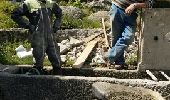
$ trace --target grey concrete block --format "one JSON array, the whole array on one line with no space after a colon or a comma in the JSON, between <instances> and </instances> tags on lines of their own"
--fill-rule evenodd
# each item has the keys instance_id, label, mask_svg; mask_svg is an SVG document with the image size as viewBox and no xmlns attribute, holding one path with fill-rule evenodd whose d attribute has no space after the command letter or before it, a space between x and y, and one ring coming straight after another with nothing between
<instances>
[{"instance_id":1,"label":"grey concrete block","mask_svg":"<svg viewBox=\"0 0 170 100\"><path fill-rule=\"evenodd\" d=\"M140 60L139 67L141 69L146 69L163 70L170 70L170 52L169 54L170 46L170 35L169 37L170 31L170 26L169 17L170 9L168 8L160 9L162 8L157 8L153 9L145 9L143 15L143 22L144 20L143 27L143 32L141 38Z\"/></svg>"}]
</instances>

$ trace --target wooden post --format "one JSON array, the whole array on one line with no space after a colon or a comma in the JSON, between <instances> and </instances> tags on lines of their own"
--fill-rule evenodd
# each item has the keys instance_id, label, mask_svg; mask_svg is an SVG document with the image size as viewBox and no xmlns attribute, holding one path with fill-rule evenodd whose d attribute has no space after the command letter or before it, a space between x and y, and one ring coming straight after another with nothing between
<instances>
[{"instance_id":1,"label":"wooden post","mask_svg":"<svg viewBox=\"0 0 170 100\"><path fill-rule=\"evenodd\" d=\"M102 18L103 30L105 38L106 46L109 47L110 47L109 44L106 31L104 22L104 18Z\"/></svg>"}]
</instances>

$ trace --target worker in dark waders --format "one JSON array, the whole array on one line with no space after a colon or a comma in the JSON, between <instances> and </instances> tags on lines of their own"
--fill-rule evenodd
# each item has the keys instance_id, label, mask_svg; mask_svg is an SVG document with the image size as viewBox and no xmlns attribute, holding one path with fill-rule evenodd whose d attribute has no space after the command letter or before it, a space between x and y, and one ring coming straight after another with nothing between
<instances>
[{"instance_id":1,"label":"worker in dark waders","mask_svg":"<svg viewBox=\"0 0 170 100\"><path fill-rule=\"evenodd\" d=\"M53 74L61 74L61 60L60 56L59 47L55 41L54 37L54 33L56 33L57 29L60 27L62 12L61 8L56 4L56 1L52 0L25 0L19 7L14 10L11 17L19 26L20 27L29 29L30 33L32 34L31 45L33 49L33 57L35 58L35 62L33 68L38 70L41 73L39 74L43 74L43 63L45 55L45 52L48 56L48 58L52 65L53 69ZM54 13L55 17L54 23L52 26L52 16ZM26 16L27 20L23 17Z\"/></svg>"}]
</instances>

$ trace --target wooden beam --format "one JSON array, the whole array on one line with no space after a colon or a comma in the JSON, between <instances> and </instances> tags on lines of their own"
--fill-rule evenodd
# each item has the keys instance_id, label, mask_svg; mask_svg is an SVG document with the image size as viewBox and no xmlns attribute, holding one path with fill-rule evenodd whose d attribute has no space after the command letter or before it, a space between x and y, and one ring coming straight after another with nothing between
<instances>
[{"instance_id":1,"label":"wooden beam","mask_svg":"<svg viewBox=\"0 0 170 100\"><path fill-rule=\"evenodd\" d=\"M76 61L73 65L73 68L81 68L86 60L93 49L99 40L99 38L98 38L94 40L89 42L81 54L80 57L78 57Z\"/></svg>"}]
</instances>

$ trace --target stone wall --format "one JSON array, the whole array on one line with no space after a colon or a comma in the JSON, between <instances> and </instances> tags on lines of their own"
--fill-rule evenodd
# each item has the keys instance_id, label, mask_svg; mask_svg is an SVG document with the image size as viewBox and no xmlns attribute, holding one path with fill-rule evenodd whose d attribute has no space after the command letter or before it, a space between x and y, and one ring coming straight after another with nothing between
<instances>
[{"instance_id":1,"label":"stone wall","mask_svg":"<svg viewBox=\"0 0 170 100\"><path fill-rule=\"evenodd\" d=\"M1 39L0 37L0 43L7 41L8 43L8 41L12 42L19 41L23 41L27 39L29 39L30 35L28 32L28 30L19 28L18 29L12 28L14 29L0 29L0 35Z\"/></svg>"},{"instance_id":2,"label":"stone wall","mask_svg":"<svg viewBox=\"0 0 170 100\"><path fill-rule=\"evenodd\" d=\"M15 42L16 41L21 41L30 40L31 36L31 34L27 31L29 30L23 29L17 29L13 28L15 29L0 29L0 43L4 42L5 41ZM59 31L55 34L55 38L59 41L57 42L60 42L65 39L68 39L70 36L75 38L77 39L81 39L83 38L91 35L102 31L102 29L68 29L64 30L57 30Z\"/></svg>"}]
</instances>

